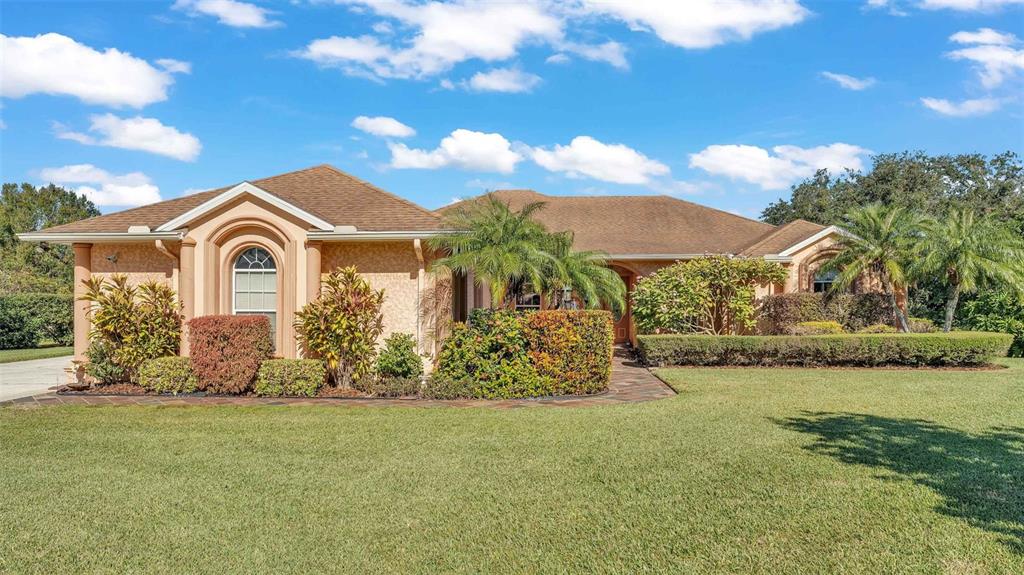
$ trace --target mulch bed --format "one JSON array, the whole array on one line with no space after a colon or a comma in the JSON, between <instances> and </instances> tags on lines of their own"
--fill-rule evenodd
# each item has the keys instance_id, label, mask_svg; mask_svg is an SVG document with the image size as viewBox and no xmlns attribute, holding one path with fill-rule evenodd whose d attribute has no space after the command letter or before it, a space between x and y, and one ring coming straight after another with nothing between
<instances>
[{"instance_id":1,"label":"mulch bed","mask_svg":"<svg viewBox=\"0 0 1024 575\"><path fill-rule=\"evenodd\" d=\"M278 397L311 399L306 396L259 396L253 393L239 394L209 394L205 392L184 393L176 394L151 392L140 386L127 383L117 384L99 385L81 390L75 390L63 385L57 389L57 395L110 396L142 396L165 397L226 397L239 398ZM358 399L419 399L413 396L395 398L391 397L387 398L368 395L355 389L324 386L314 398Z\"/></svg>"}]
</instances>

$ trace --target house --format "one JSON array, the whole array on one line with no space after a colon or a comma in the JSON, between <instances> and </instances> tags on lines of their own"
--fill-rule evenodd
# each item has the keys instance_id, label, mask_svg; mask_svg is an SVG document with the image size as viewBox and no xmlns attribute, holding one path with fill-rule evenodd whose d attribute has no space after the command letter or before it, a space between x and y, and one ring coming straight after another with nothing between
<instances>
[{"instance_id":1,"label":"house","mask_svg":"<svg viewBox=\"0 0 1024 575\"><path fill-rule=\"evenodd\" d=\"M777 293L826 291L836 275L820 271L821 266L837 253L835 237L840 231L800 219L780 227L668 196L549 196L530 190L499 190L491 193L513 209L520 209L528 203L542 202L546 205L534 216L550 230L573 232L575 249L603 251L630 291L638 278L675 262L711 254L763 258L780 263L790 271L786 283L759 290L758 296ZM464 278L465 285L454 285L456 319L461 319L460 310L477 306L487 300L486 286L476 285L472 278ZM617 343L633 341L636 334L627 297L627 310L616 317L615 338ZM546 305L537 294L527 294L519 304L520 308L538 308ZM441 214L465 202L438 209Z\"/></svg>"},{"instance_id":2,"label":"house","mask_svg":"<svg viewBox=\"0 0 1024 575\"><path fill-rule=\"evenodd\" d=\"M469 277L452 284L451 279L430 272L429 238L445 233L441 213L432 212L333 167L319 166L191 195L21 235L21 240L73 245L76 293L83 292L82 280L121 272L137 283L149 279L168 283L178 294L185 318L216 314L264 314L271 319L277 353L287 358L299 355L293 323L297 311L319 294L322 273L351 264L375 287L387 291L383 310L385 333L403 332L415 335L423 354L436 350L439 326L486 302L486 288ZM824 289L832 279L816 270L832 253L836 230L799 220L781 228L667 196L554 197L527 190L496 192L514 207L533 201L548 202L538 217L552 230L573 230L578 249L605 250L628 287L639 277L678 260L709 254L725 254L772 259L791 269L786 284L770 287L771 292L809 291ZM83 360L89 337L88 302L75 305L75 357ZM629 341L635 334L628 309L616 322L616 340ZM537 297L521 302L521 307L539 307L545 304Z\"/></svg>"}]
</instances>

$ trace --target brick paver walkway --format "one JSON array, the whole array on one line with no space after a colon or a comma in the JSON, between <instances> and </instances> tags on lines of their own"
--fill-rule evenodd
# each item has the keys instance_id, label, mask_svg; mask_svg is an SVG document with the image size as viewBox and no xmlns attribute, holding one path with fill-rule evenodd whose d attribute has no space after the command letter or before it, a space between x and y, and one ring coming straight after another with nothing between
<instances>
[{"instance_id":1,"label":"brick paver walkway","mask_svg":"<svg viewBox=\"0 0 1024 575\"><path fill-rule=\"evenodd\" d=\"M248 406L267 405L282 406L286 405L355 406L377 407L388 406L427 407L481 407L514 408L552 406L578 407L650 401L674 396L675 392L645 368L634 363L631 351L617 347L613 361L612 378L607 392L599 395L532 399L502 400L442 400L351 398L268 398L246 397L148 396L61 395L51 392L0 403L0 407L30 408L51 405L150 405L173 406L202 405L233 405Z\"/></svg>"}]
</instances>

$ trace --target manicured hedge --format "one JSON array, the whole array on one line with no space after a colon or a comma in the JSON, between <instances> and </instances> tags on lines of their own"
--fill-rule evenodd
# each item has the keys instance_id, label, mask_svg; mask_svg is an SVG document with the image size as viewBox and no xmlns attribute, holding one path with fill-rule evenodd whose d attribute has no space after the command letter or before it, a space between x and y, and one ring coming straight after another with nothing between
<instances>
[{"instance_id":1,"label":"manicured hedge","mask_svg":"<svg viewBox=\"0 0 1024 575\"><path fill-rule=\"evenodd\" d=\"M326 368L323 361L311 359L275 359L263 361L259 368L254 386L254 393L261 396L301 396L314 397L325 382L327 375Z\"/></svg>"},{"instance_id":2,"label":"manicured hedge","mask_svg":"<svg viewBox=\"0 0 1024 575\"><path fill-rule=\"evenodd\" d=\"M272 349L269 318L261 315L244 316L224 315L196 317L189 322L190 353L193 369L197 376L200 390L221 394L241 394L249 389L261 363L269 357Z\"/></svg>"},{"instance_id":3,"label":"manicured hedge","mask_svg":"<svg viewBox=\"0 0 1024 575\"><path fill-rule=\"evenodd\" d=\"M953 332L926 334L855 334L804 336L714 336L692 335L638 335L638 350L642 360L650 366L678 365L717 366L725 365L746 366L973 366L989 363L993 358L1005 356L1012 340L1010 335L984 332Z\"/></svg>"},{"instance_id":4,"label":"manicured hedge","mask_svg":"<svg viewBox=\"0 0 1024 575\"><path fill-rule=\"evenodd\" d=\"M74 297L68 294L32 293L19 293L0 296L0 349L10 349L34 347L43 339L50 339L61 345L70 345L73 341L73 313Z\"/></svg>"},{"instance_id":5,"label":"manicured hedge","mask_svg":"<svg viewBox=\"0 0 1024 575\"><path fill-rule=\"evenodd\" d=\"M424 396L440 398L467 397L494 398L514 398L597 393L606 389L609 381L612 349L612 321L610 312L557 310L521 313L504 310L474 310L467 324L457 324L443 345L438 360L438 367L423 392Z\"/></svg>"},{"instance_id":6,"label":"manicured hedge","mask_svg":"<svg viewBox=\"0 0 1024 575\"><path fill-rule=\"evenodd\" d=\"M143 363L139 372L139 384L150 391L158 393L191 393L196 391L198 387L198 381L192 369L190 358L186 357L171 356L147 360Z\"/></svg>"},{"instance_id":7,"label":"manicured hedge","mask_svg":"<svg viewBox=\"0 0 1024 575\"><path fill-rule=\"evenodd\" d=\"M550 310L536 312L525 316L530 360L540 376L550 378L554 381L555 395L593 394L605 390L610 377L613 342L613 325L611 314L605 311L572 311Z\"/></svg>"}]
</instances>

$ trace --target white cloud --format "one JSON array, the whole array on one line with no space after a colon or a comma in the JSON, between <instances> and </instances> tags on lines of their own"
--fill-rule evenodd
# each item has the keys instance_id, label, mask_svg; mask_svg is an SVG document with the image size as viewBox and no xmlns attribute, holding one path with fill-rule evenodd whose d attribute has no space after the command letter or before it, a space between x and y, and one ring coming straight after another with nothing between
<instances>
[{"instance_id":1,"label":"white cloud","mask_svg":"<svg viewBox=\"0 0 1024 575\"><path fill-rule=\"evenodd\" d=\"M0 79L0 97L18 98L37 93L74 96L87 103L114 106L129 106L139 108L152 103L166 100L168 87L175 81L169 70L160 70L143 60L111 47L101 52L60 34L49 33L33 37L12 37L0 35Z\"/></svg>"},{"instance_id":2,"label":"white cloud","mask_svg":"<svg viewBox=\"0 0 1024 575\"><path fill-rule=\"evenodd\" d=\"M571 62L571 58L567 54L563 53L556 53L546 58L545 62L549 64L567 64Z\"/></svg>"},{"instance_id":3,"label":"white cloud","mask_svg":"<svg viewBox=\"0 0 1024 575\"><path fill-rule=\"evenodd\" d=\"M465 84L467 88L473 91L484 92L522 93L531 91L543 81L539 76L522 71L516 68L499 68L484 72L479 72L473 75Z\"/></svg>"},{"instance_id":4,"label":"white cloud","mask_svg":"<svg viewBox=\"0 0 1024 575\"><path fill-rule=\"evenodd\" d=\"M522 155L512 149L511 143L500 134L478 132L458 128L442 140L437 148L431 151L410 148L400 143L390 143L389 147L392 154L391 167L401 169L436 169L444 167L455 167L472 171L508 173L513 172L517 163L522 160Z\"/></svg>"},{"instance_id":5,"label":"white cloud","mask_svg":"<svg viewBox=\"0 0 1024 575\"><path fill-rule=\"evenodd\" d=\"M795 25L807 18L810 13L796 0L732 0L725 2L718 0L690 0L675 2L646 2L634 0L583 0L581 8L586 13L611 17L626 22L633 30L652 31L665 42L688 49L707 48L737 40L747 40L758 33Z\"/></svg>"},{"instance_id":6,"label":"white cloud","mask_svg":"<svg viewBox=\"0 0 1024 575\"><path fill-rule=\"evenodd\" d=\"M271 11L253 4L236 0L177 0L173 6L174 9L186 11L192 16L205 15L217 17L219 23L232 27L243 28L271 28L281 26L282 22L271 19Z\"/></svg>"},{"instance_id":7,"label":"white cloud","mask_svg":"<svg viewBox=\"0 0 1024 575\"><path fill-rule=\"evenodd\" d=\"M603 181L624 184L649 184L652 176L667 175L670 171L668 166L651 159L631 148L622 144L605 144L589 136L576 136L568 146L557 145L551 150L540 148L533 148L531 154L534 161L549 171L566 173L570 177L585 176Z\"/></svg>"},{"instance_id":8,"label":"white cloud","mask_svg":"<svg viewBox=\"0 0 1024 575\"><path fill-rule=\"evenodd\" d=\"M959 102L955 102L945 99L927 98L921 98L922 105L940 114L955 117L959 117L982 116L993 112L997 110L1001 107L1002 103L999 99L989 98L970 99Z\"/></svg>"},{"instance_id":9,"label":"white cloud","mask_svg":"<svg viewBox=\"0 0 1024 575\"><path fill-rule=\"evenodd\" d=\"M352 121L351 126L362 131L376 136L385 137L394 137L403 138L415 135L416 131L412 128L393 118L384 116L371 117L363 116L358 116Z\"/></svg>"},{"instance_id":10,"label":"white cloud","mask_svg":"<svg viewBox=\"0 0 1024 575\"><path fill-rule=\"evenodd\" d=\"M345 3L364 7L383 17L395 19L406 28L417 30L414 37L389 45L372 36L350 37L333 37L315 40L293 55L310 60L324 66L338 67L349 74L383 78L425 78L449 71L455 64L472 59L494 62L507 60L515 56L522 45L532 41L550 42L562 39L562 21L533 3L430 2L413 4L400 2L354 1Z\"/></svg>"},{"instance_id":11,"label":"white cloud","mask_svg":"<svg viewBox=\"0 0 1024 575\"><path fill-rule=\"evenodd\" d=\"M88 131L96 135L71 131L62 125L56 123L55 130L58 138L71 140L88 145L95 145L150 152L184 161L194 161L199 155L202 147L198 138L188 133L182 133L173 127L164 125L156 119L137 116L130 118L122 118L109 114L89 116L91 124Z\"/></svg>"},{"instance_id":12,"label":"white cloud","mask_svg":"<svg viewBox=\"0 0 1024 575\"><path fill-rule=\"evenodd\" d=\"M1018 39L1015 35L1008 33L1002 33L990 28L980 28L974 32L962 31L955 33L949 37L950 41L962 44L1011 45L1017 43Z\"/></svg>"},{"instance_id":13,"label":"white cloud","mask_svg":"<svg viewBox=\"0 0 1024 575\"><path fill-rule=\"evenodd\" d=\"M993 11L1009 5L1020 4L1024 4L1024 0L921 0L920 6L925 9L935 10L944 9L949 9L961 11L979 11L984 12Z\"/></svg>"},{"instance_id":14,"label":"white cloud","mask_svg":"<svg viewBox=\"0 0 1024 575\"><path fill-rule=\"evenodd\" d=\"M154 62L169 73L176 73L191 74L192 69L191 67L191 63L173 59L165 58L162 59L158 59Z\"/></svg>"},{"instance_id":15,"label":"white cloud","mask_svg":"<svg viewBox=\"0 0 1024 575\"><path fill-rule=\"evenodd\" d=\"M756 146L744 145L712 145L690 156L690 167L701 169L709 173L755 184L767 190L785 189L791 184L813 175L819 169L827 169L833 173L839 173L845 169L862 170L864 166L862 156L871 153L867 149L844 143L835 143L831 145L805 148L789 145L776 146L770 151Z\"/></svg>"},{"instance_id":16,"label":"white cloud","mask_svg":"<svg viewBox=\"0 0 1024 575\"><path fill-rule=\"evenodd\" d=\"M625 46L612 40L601 44L586 44L570 42L560 42L557 47L564 52L573 53L587 60L607 63L617 68L625 70L629 68L629 64L625 56ZM555 62L560 63L568 62L568 56L560 54L565 58L565 62ZM552 56L546 60L551 64Z\"/></svg>"},{"instance_id":17,"label":"white cloud","mask_svg":"<svg viewBox=\"0 0 1024 575\"><path fill-rule=\"evenodd\" d=\"M986 88L994 88L1000 85L1009 77L1024 68L1024 50L1012 47L1020 42L1013 34L998 32L989 28L983 28L973 32L959 32L951 36L949 40L962 44L970 44L970 46L947 53L947 57L956 60L966 60L975 64L982 85Z\"/></svg>"},{"instance_id":18,"label":"white cloud","mask_svg":"<svg viewBox=\"0 0 1024 575\"><path fill-rule=\"evenodd\" d=\"M849 90L860 91L872 86L877 82L873 77L859 78L843 74L824 71L820 74L826 78L833 81L843 88Z\"/></svg>"},{"instance_id":19,"label":"white cloud","mask_svg":"<svg viewBox=\"0 0 1024 575\"><path fill-rule=\"evenodd\" d=\"M46 168L40 171L40 176L44 181L62 185L67 184L88 184L78 186L75 191L84 195L98 206L105 207L113 206L128 207L144 205L160 201L159 190L146 175L140 172L133 172L121 175L115 175L90 164L79 164L53 168Z\"/></svg>"}]
</instances>

